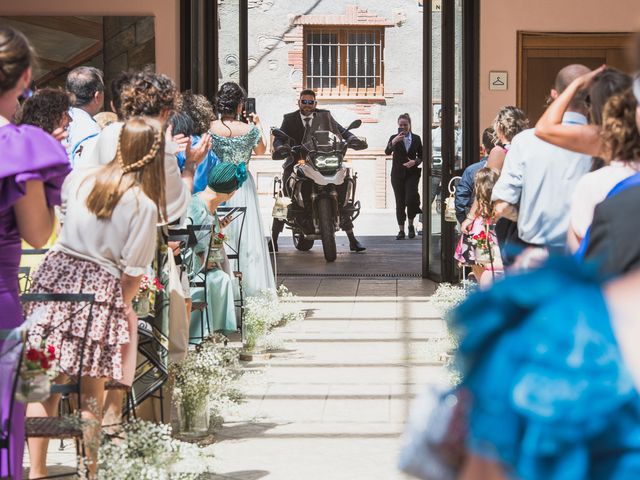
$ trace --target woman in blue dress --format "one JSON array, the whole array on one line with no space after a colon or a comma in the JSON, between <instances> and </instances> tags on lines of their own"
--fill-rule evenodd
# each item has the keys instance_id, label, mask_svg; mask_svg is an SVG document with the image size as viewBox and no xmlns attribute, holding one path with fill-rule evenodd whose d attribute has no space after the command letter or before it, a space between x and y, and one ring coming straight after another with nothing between
<instances>
[{"instance_id":1,"label":"woman in blue dress","mask_svg":"<svg viewBox=\"0 0 640 480\"><path fill-rule=\"evenodd\" d=\"M246 216L243 228L240 221L232 222L227 229L227 233L232 240L237 239L242 227L242 235L239 252L239 269L243 275L243 287L245 295L252 296L264 290L275 290L275 282L260 212L260 206L255 182L252 175L248 172L248 179L225 205L231 207L246 207ZM259 155L265 153L266 147L261 129L261 124L258 115L251 115L248 124L237 119L243 114L246 95L243 89L233 82L227 82L220 87L217 96L217 110L219 118L211 123L212 149L221 163L243 164L249 172L248 166L252 153Z\"/></svg>"},{"instance_id":2,"label":"woman in blue dress","mask_svg":"<svg viewBox=\"0 0 640 480\"><path fill-rule=\"evenodd\" d=\"M579 265L574 259L552 259L540 270L509 277L488 291L474 294L453 313L452 320L462 335L457 359L464 375L460 388L471 393L467 442L470 457L460 478L464 480L515 478L525 480L615 480L640 478L640 396L638 392L639 365L637 340L640 329L637 325L639 274L632 274L628 280L607 285L598 277L594 266Z\"/></svg>"},{"instance_id":3,"label":"woman in blue dress","mask_svg":"<svg viewBox=\"0 0 640 480\"><path fill-rule=\"evenodd\" d=\"M192 288L191 295L194 302L206 302L206 312L195 312L191 313L190 338L195 339L203 338L207 333L220 332L226 334L236 331L237 327L235 311L233 274L223 249L220 250L220 257L211 265L207 265L210 255L209 251L212 234L221 234L226 222L217 220L216 210L221 204L230 200L246 179L247 175L243 165L236 166L230 163L223 163L215 166L211 171L208 178L208 188L194 195L188 209L187 215L190 223L194 225L213 225L213 229L196 232L198 242L193 251L192 268L192 278L205 280L206 288L198 287ZM200 321L204 314L204 322Z\"/></svg>"}]
</instances>

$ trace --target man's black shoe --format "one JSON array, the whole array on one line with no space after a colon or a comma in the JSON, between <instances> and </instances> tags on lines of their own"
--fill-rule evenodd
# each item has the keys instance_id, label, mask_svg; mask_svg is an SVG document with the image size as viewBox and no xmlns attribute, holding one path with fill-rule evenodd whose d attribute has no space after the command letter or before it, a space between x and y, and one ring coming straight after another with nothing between
<instances>
[{"instance_id":1,"label":"man's black shoe","mask_svg":"<svg viewBox=\"0 0 640 480\"><path fill-rule=\"evenodd\" d=\"M354 252L361 252L366 250L366 246L365 248L358 240L352 240L354 241L350 241L350 250Z\"/></svg>"},{"instance_id":2,"label":"man's black shoe","mask_svg":"<svg viewBox=\"0 0 640 480\"><path fill-rule=\"evenodd\" d=\"M271 239L269 239L268 244L269 253L278 252L278 244Z\"/></svg>"},{"instance_id":3,"label":"man's black shoe","mask_svg":"<svg viewBox=\"0 0 640 480\"><path fill-rule=\"evenodd\" d=\"M405 237L405 232L401 230L397 235L396 238L396 240L404 240L406 236Z\"/></svg>"},{"instance_id":4,"label":"man's black shoe","mask_svg":"<svg viewBox=\"0 0 640 480\"><path fill-rule=\"evenodd\" d=\"M411 226L408 226L408 235L409 239L411 239L415 238L416 235L414 226L413 225L409 225Z\"/></svg>"}]
</instances>

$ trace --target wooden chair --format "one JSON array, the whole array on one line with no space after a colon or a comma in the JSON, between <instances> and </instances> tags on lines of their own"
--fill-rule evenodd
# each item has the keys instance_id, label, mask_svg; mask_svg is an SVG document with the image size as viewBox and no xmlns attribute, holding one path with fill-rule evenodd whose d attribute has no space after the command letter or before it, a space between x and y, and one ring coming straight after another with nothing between
<instances>
[{"instance_id":1,"label":"wooden chair","mask_svg":"<svg viewBox=\"0 0 640 480\"><path fill-rule=\"evenodd\" d=\"M75 441L77 454L80 459L86 455L82 440L83 434L81 427L62 416L55 417L27 417L25 427L26 438L71 439ZM39 293L37 294L25 294L21 296L22 303L27 304L31 302L68 302L82 304L75 313L79 313L86 308L90 309L80 350L79 373L83 367L86 342L92 319L92 309L95 299L93 294L53 294ZM58 394L67 399L67 404L71 410L68 400L71 395L77 396L77 405L80 406L82 375L71 377L71 382L64 384L54 384L51 388L51 394ZM53 326L51 330L62 327L65 323L73 319L68 317L58 324ZM58 478L70 475L62 474L48 476L43 478Z\"/></svg>"}]
</instances>

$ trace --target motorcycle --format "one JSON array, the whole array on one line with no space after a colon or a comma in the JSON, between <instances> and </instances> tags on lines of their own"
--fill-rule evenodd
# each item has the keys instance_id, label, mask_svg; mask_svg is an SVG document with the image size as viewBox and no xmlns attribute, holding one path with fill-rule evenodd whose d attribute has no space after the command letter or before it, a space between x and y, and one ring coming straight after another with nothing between
<instances>
[{"instance_id":1,"label":"motorcycle","mask_svg":"<svg viewBox=\"0 0 640 480\"><path fill-rule=\"evenodd\" d=\"M367 148L367 140L353 136L346 142L328 113L318 112L313 129L306 130L302 145L297 146L283 145L273 153L273 159L283 159L291 156L297 163L283 190L291 199L284 222L292 231L295 248L301 251L309 251L314 245L316 240L321 240L326 262L334 262L337 257L335 234L343 225L353 222L360 214L360 202L355 200L357 181L357 174L352 176L349 167L345 166L344 159L347 149L362 150ZM273 129L271 133L289 143L296 142L280 129ZM361 120L354 120L345 131L349 131L361 127Z\"/></svg>"}]
</instances>

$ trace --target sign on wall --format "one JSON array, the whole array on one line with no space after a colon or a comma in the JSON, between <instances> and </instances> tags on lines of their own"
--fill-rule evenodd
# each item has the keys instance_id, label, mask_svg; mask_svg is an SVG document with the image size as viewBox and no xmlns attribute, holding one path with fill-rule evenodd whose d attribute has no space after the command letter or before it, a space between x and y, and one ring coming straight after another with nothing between
<instances>
[{"instance_id":1,"label":"sign on wall","mask_svg":"<svg viewBox=\"0 0 640 480\"><path fill-rule=\"evenodd\" d=\"M490 75L489 82L489 90L496 91L503 91L508 90L508 72L504 71L491 71L489 77Z\"/></svg>"}]
</instances>

